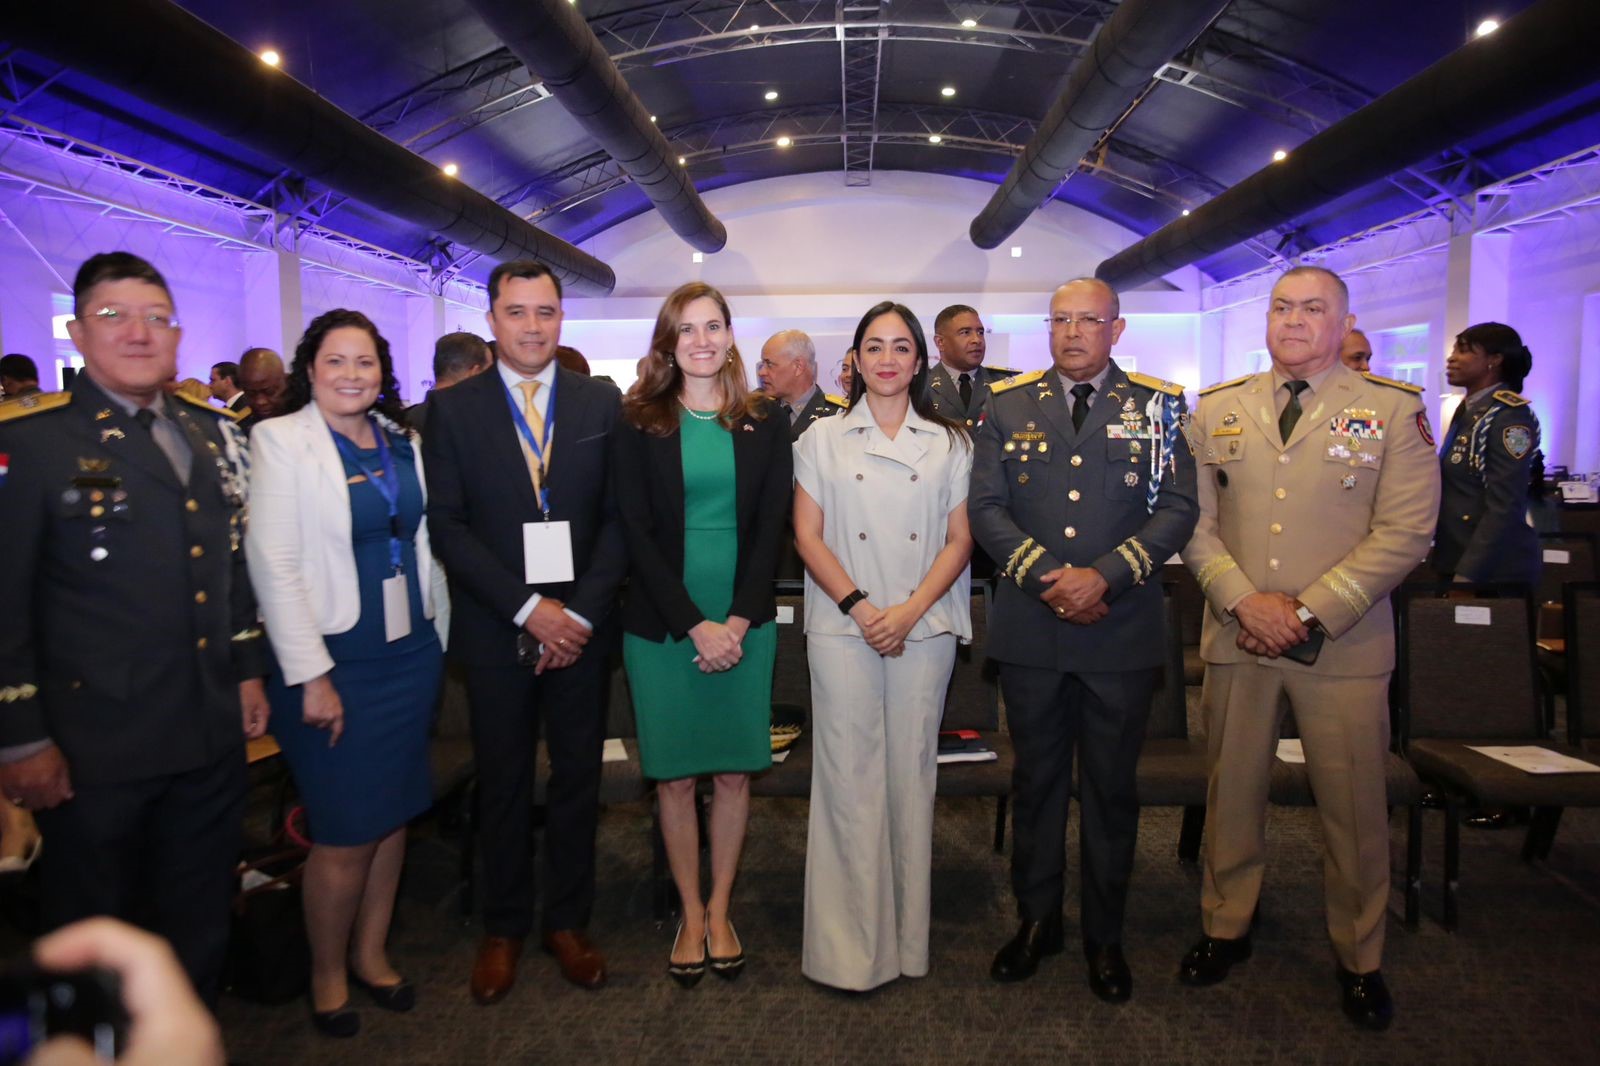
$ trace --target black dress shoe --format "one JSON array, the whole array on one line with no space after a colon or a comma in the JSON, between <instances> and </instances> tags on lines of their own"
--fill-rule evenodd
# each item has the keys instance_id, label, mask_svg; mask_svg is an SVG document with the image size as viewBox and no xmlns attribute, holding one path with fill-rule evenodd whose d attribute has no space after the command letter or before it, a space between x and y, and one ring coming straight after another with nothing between
<instances>
[{"instance_id":1,"label":"black dress shoe","mask_svg":"<svg viewBox=\"0 0 1600 1066\"><path fill-rule=\"evenodd\" d=\"M997 954L991 967L991 978L1001 982L1012 982L1027 979L1036 972L1041 956L1060 954L1064 947L1061 918L1057 915L1043 921L1023 921L1017 933Z\"/></svg>"},{"instance_id":2,"label":"black dress shoe","mask_svg":"<svg viewBox=\"0 0 1600 1066\"><path fill-rule=\"evenodd\" d=\"M415 989L412 983L403 978L397 984L391 985L376 985L369 983L352 972L347 973L349 982L362 990L381 1009L399 1013L411 1012L415 1005Z\"/></svg>"},{"instance_id":3,"label":"black dress shoe","mask_svg":"<svg viewBox=\"0 0 1600 1066\"><path fill-rule=\"evenodd\" d=\"M1347 1017L1359 1028L1375 1031L1384 1031L1392 1023L1394 1011L1392 1000L1380 971L1376 970L1363 974L1358 974L1339 968L1338 977L1342 992L1342 1008Z\"/></svg>"},{"instance_id":4,"label":"black dress shoe","mask_svg":"<svg viewBox=\"0 0 1600 1066\"><path fill-rule=\"evenodd\" d=\"M1115 943L1100 945L1085 941L1084 947L1088 965L1089 985L1096 996L1105 1002L1122 1003L1130 999L1132 991L1132 976L1119 945Z\"/></svg>"},{"instance_id":5,"label":"black dress shoe","mask_svg":"<svg viewBox=\"0 0 1600 1066\"><path fill-rule=\"evenodd\" d=\"M1185 956L1180 965L1179 978L1183 983L1193 986L1205 986L1218 983L1226 977L1232 965L1247 960L1252 954L1251 939L1248 935L1237 939L1226 939L1203 936Z\"/></svg>"},{"instance_id":6,"label":"black dress shoe","mask_svg":"<svg viewBox=\"0 0 1600 1066\"><path fill-rule=\"evenodd\" d=\"M352 1009L348 1003L331 1011L318 1012L313 1008L311 1018L314 1028L324 1036L342 1039L355 1037L360 1031L360 1015Z\"/></svg>"}]
</instances>

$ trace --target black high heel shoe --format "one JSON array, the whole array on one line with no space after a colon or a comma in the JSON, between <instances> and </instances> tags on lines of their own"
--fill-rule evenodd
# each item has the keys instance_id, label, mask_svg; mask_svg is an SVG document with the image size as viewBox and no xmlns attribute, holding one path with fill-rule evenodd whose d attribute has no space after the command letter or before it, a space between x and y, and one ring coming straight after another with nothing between
<instances>
[{"instance_id":1,"label":"black high heel shoe","mask_svg":"<svg viewBox=\"0 0 1600 1066\"><path fill-rule=\"evenodd\" d=\"M710 971L720 978L731 981L737 978L743 970L746 960L742 946L730 920L729 928L740 948L733 956L716 956L710 954L709 943L709 927L708 929L707 952Z\"/></svg>"},{"instance_id":2,"label":"black high heel shoe","mask_svg":"<svg viewBox=\"0 0 1600 1066\"><path fill-rule=\"evenodd\" d=\"M703 953L698 961L681 963L673 961L669 955L668 976L684 989L692 988L702 979L706 971L708 950L704 948L704 941L702 941ZM683 930L683 924L680 920L673 944L674 955Z\"/></svg>"},{"instance_id":3,"label":"black high heel shoe","mask_svg":"<svg viewBox=\"0 0 1600 1066\"><path fill-rule=\"evenodd\" d=\"M360 1031L360 1015L347 1003L331 1011L316 1011L313 1005L311 1012L311 1020L315 1029L324 1036L340 1039L354 1038Z\"/></svg>"},{"instance_id":4,"label":"black high heel shoe","mask_svg":"<svg viewBox=\"0 0 1600 1066\"><path fill-rule=\"evenodd\" d=\"M415 988L411 982L403 978L397 984L380 986L369 983L352 972L347 972L348 982L359 988L380 1008L391 1012L404 1013L411 1011L415 1005Z\"/></svg>"}]
</instances>

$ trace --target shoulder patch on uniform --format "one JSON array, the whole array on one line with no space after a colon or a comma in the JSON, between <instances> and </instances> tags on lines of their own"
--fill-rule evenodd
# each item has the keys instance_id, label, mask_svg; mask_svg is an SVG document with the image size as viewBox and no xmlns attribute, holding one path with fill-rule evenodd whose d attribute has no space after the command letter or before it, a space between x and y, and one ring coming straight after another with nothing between
<instances>
[{"instance_id":1,"label":"shoulder patch on uniform","mask_svg":"<svg viewBox=\"0 0 1600 1066\"><path fill-rule=\"evenodd\" d=\"M1184 390L1182 385L1144 374L1133 372L1129 372L1125 375L1130 382L1169 395L1181 395Z\"/></svg>"},{"instance_id":2,"label":"shoulder patch on uniform","mask_svg":"<svg viewBox=\"0 0 1600 1066\"><path fill-rule=\"evenodd\" d=\"M174 393L174 397L215 416L230 419L236 422L245 417L242 413L226 408L217 407L204 400L198 399L184 392L181 391Z\"/></svg>"},{"instance_id":3,"label":"shoulder patch on uniform","mask_svg":"<svg viewBox=\"0 0 1600 1066\"><path fill-rule=\"evenodd\" d=\"M11 421L46 411L60 409L71 403L73 393L65 391L34 393L6 401L0 403L0 422Z\"/></svg>"},{"instance_id":4,"label":"shoulder patch on uniform","mask_svg":"<svg viewBox=\"0 0 1600 1066\"><path fill-rule=\"evenodd\" d=\"M842 397L830 394L824 394L823 399L830 404L843 408L848 406L848 401Z\"/></svg>"},{"instance_id":5,"label":"shoulder patch on uniform","mask_svg":"<svg viewBox=\"0 0 1600 1066\"><path fill-rule=\"evenodd\" d=\"M1210 385L1200 390L1198 394L1204 396L1225 389L1241 385L1254 378L1256 374L1248 374L1238 378Z\"/></svg>"},{"instance_id":6,"label":"shoulder patch on uniform","mask_svg":"<svg viewBox=\"0 0 1600 1066\"><path fill-rule=\"evenodd\" d=\"M1044 377L1046 370L1037 370L1009 378L1005 381L990 384L989 388L992 393L997 395L1005 391L1037 381Z\"/></svg>"},{"instance_id":7,"label":"shoulder patch on uniform","mask_svg":"<svg viewBox=\"0 0 1600 1066\"><path fill-rule=\"evenodd\" d=\"M1373 383L1395 388L1417 395L1423 393L1424 387L1385 377L1368 372L1364 372L1360 375L1365 379Z\"/></svg>"},{"instance_id":8,"label":"shoulder patch on uniform","mask_svg":"<svg viewBox=\"0 0 1600 1066\"><path fill-rule=\"evenodd\" d=\"M1498 390L1492 395L1495 400L1512 407L1519 407L1528 405L1530 401L1516 392L1509 390Z\"/></svg>"}]
</instances>

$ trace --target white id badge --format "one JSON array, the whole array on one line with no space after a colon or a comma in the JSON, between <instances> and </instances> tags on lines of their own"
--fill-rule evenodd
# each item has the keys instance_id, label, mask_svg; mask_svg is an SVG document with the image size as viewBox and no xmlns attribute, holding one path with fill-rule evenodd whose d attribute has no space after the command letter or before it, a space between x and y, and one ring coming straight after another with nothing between
<instances>
[{"instance_id":1,"label":"white id badge","mask_svg":"<svg viewBox=\"0 0 1600 1066\"><path fill-rule=\"evenodd\" d=\"M411 631L411 622L406 575L398 574L384 580L382 587L386 641L393 642L408 636Z\"/></svg>"},{"instance_id":2,"label":"white id badge","mask_svg":"<svg viewBox=\"0 0 1600 1066\"><path fill-rule=\"evenodd\" d=\"M570 534L570 523L566 521L525 522L523 529L525 568L525 583L532 585L571 582L575 577Z\"/></svg>"}]
</instances>

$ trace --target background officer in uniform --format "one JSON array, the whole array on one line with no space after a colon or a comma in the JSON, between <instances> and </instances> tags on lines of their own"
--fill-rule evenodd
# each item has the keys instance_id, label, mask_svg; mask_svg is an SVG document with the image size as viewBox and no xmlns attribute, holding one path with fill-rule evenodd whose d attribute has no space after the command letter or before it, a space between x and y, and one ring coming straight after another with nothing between
<instances>
[{"instance_id":1,"label":"background officer in uniform","mask_svg":"<svg viewBox=\"0 0 1600 1066\"><path fill-rule=\"evenodd\" d=\"M127 252L89 258L77 273L69 332L86 365L69 392L24 398L0 414L0 551L33 577L13 587L0 618L0 789L6 800L34 810L48 842L41 859L45 918L50 927L101 913L140 922L169 940L201 995L214 998L221 971L246 787L245 739L264 733L267 715L257 613L237 536L243 493L241 442L230 413L161 390L175 370L179 330L170 291L154 267Z\"/></svg>"},{"instance_id":2,"label":"background officer in uniform","mask_svg":"<svg viewBox=\"0 0 1600 1066\"><path fill-rule=\"evenodd\" d=\"M789 425L791 441L796 441L817 420L843 411L848 404L843 398L825 394L818 384L815 346L810 337L800 329L782 330L770 337L763 346L757 368L761 390L776 400Z\"/></svg>"},{"instance_id":3,"label":"background officer in uniform","mask_svg":"<svg viewBox=\"0 0 1600 1066\"><path fill-rule=\"evenodd\" d=\"M1324 832L1327 927L1337 956L1344 1011L1360 1026L1383 1029L1393 1012L1380 970L1390 866L1385 761L1390 735L1387 692L1396 652L1388 594L1424 557L1437 510L1439 474L1418 387L1348 370L1339 360L1340 343L1353 324L1344 282L1326 269L1299 266L1285 273L1274 286L1267 316L1271 370L1202 390L1191 435L1198 453L1201 520L1183 556L1209 600L1200 649L1207 665L1203 696L1210 765L1202 890L1202 938L1183 960L1179 976L1188 984L1213 984L1251 953L1249 933L1263 875L1269 775L1279 737L1283 694L1293 707Z\"/></svg>"},{"instance_id":4,"label":"background officer in uniform","mask_svg":"<svg viewBox=\"0 0 1600 1066\"><path fill-rule=\"evenodd\" d=\"M933 399L935 412L974 429L988 399L988 387L1014 376L1014 370L984 366L987 332L976 310L969 306L957 304L943 309L935 319L934 338L940 359L928 377L928 393Z\"/></svg>"},{"instance_id":5,"label":"background officer in uniform","mask_svg":"<svg viewBox=\"0 0 1600 1066\"><path fill-rule=\"evenodd\" d=\"M1186 412L1180 386L1120 370L1109 355L1125 326L1113 290L1090 278L1062 285L1050 300L1052 370L1025 374L995 388L977 441L969 503L972 531L1003 570L998 580L987 654L1001 663L1000 681L1016 751L1013 884L1023 924L997 956L990 972L999 981L1023 980L1035 971L1040 956L1061 951L1066 827L1075 748L1082 775L1082 934L1091 987L1100 998L1119 1003L1131 994L1132 978L1119 946L1138 821L1135 768L1163 649L1163 589L1151 575L1188 540L1196 520L1194 461L1180 430Z\"/></svg>"},{"instance_id":6,"label":"background officer in uniform","mask_svg":"<svg viewBox=\"0 0 1600 1066\"><path fill-rule=\"evenodd\" d=\"M1514 328L1493 322L1472 326L1458 335L1445 367L1449 385L1467 390L1445 434L1440 456L1442 499L1435 536L1433 567L1442 576L1460 582L1515 582L1536 585L1543 565L1538 535L1529 518L1529 491L1539 450L1540 426L1527 400L1519 394L1533 359Z\"/></svg>"}]
</instances>

